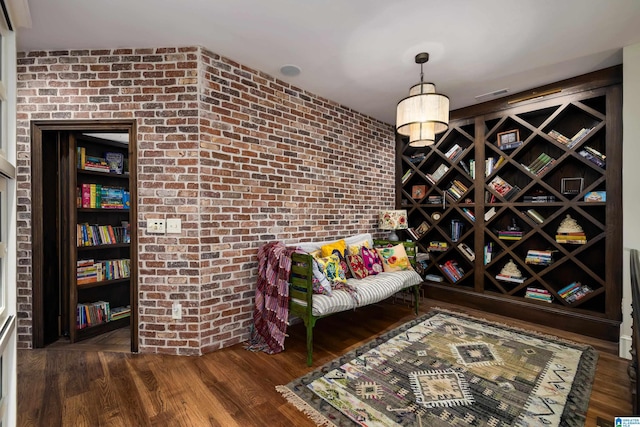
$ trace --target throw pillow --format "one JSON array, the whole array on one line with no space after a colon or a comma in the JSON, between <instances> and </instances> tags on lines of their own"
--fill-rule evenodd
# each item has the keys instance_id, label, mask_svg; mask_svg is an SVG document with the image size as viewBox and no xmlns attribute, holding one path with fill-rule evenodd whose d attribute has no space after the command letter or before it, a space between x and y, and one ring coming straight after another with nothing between
<instances>
[{"instance_id":1,"label":"throw pillow","mask_svg":"<svg viewBox=\"0 0 640 427\"><path fill-rule=\"evenodd\" d=\"M369 275L367 269L364 264L361 254L351 255L347 254L346 260L352 276L357 279L362 279Z\"/></svg>"},{"instance_id":2,"label":"throw pillow","mask_svg":"<svg viewBox=\"0 0 640 427\"><path fill-rule=\"evenodd\" d=\"M339 258L337 255L334 254L327 257L317 259L318 263L327 279L332 283L346 283L346 279L344 271Z\"/></svg>"},{"instance_id":3,"label":"throw pillow","mask_svg":"<svg viewBox=\"0 0 640 427\"><path fill-rule=\"evenodd\" d=\"M378 248L376 250L382 262L382 265L385 272L390 272L408 270L413 270L403 244L399 244L394 247Z\"/></svg>"},{"instance_id":4,"label":"throw pillow","mask_svg":"<svg viewBox=\"0 0 640 427\"><path fill-rule=\"evenodd\" d=\"M331 284L323 272L321 267L318 262L314 256L312 269L313 273L312 286L314 294L321 294L331 296L332 292Z\"/></svg>"},{"instance_id":5,"label":"throw pillow","mask_svg":"<svg viewBox=\"0 0 640 427\"><path fill-rule=\"evenodd\" d=\"M352 244L348 245L347 252L348 254L355 255L361 255L361 248L363 247L370 248L370 245L368 240L362 240L362 241Z\"/></svg>"},{"instance_id":6,"label":"throw pillow","mask_svg":"<svg viewBox=\"0 0 640 427\"><path fill-rule=\"evenodd\" d=\"M383 271L382 263L375 249L371 249L364 247L361 248L361 253L364 265L369 275L375 275Z\"/></svg>"},{"instance_id":7,"label":"throw pillow","mask_svg":"<svg viewBox=\"0 0 640 427\"><path fill-rule=\"evenodd\" d=\"M327 244L321 247L322 257L327 257L331 255L337 251L338 256L342 259L344 258L346 250L346 242L342 239L337 241Z\"/></svg>"}]
</instances>

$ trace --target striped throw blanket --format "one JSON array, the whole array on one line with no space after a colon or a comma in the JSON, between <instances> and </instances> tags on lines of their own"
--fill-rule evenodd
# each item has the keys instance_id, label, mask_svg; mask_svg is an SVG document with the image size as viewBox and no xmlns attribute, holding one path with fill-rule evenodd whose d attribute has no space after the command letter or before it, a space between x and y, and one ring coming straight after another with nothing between
<instances>
[{"instance_id":1,"label":"striped throw blanket","mask_svg":"<svg viewBox=\"0 0 640 427\"><path fill-rule=\"evenodd\" d=\"M280 242L271 242L262 246L258 251L258 276L255 297L255 304L253 316L254 322L248 349L254 351L264 351L270 354L278 353L284 350L284 343L288 321L289 293L288 281L291 268L291 253L298 251L296 247L288 247Z\"/></svg>"}]
</instances>

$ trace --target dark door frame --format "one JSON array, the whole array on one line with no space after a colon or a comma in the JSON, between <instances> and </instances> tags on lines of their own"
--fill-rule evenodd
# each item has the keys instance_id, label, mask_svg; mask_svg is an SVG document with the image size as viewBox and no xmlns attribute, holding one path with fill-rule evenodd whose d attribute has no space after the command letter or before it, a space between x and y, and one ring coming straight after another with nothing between
<instances>
[{"instance_id":1,"label":"dark door frame","mask_svg":"<svg viewBox=\"0 0 640 427\"><path fill-rule=\"evenodd\" d=\"M128 132L129 138L129 164L130 176L129 180L130 198L131 246L130 250L131 258L131 283L130 290L131 312L131 352L138 352L138 278L137 261L138 257L137 232L137 143L136 120L56 120L52 121L31 121L31 195L32 263L32 342L34 348L44 347L43 288L44 278L42 269L44 257L42 244L44 236L43 223L43 189L41 185L43 174L43 132L48 131L71 132Z\"/></svg>"}]
</instances>

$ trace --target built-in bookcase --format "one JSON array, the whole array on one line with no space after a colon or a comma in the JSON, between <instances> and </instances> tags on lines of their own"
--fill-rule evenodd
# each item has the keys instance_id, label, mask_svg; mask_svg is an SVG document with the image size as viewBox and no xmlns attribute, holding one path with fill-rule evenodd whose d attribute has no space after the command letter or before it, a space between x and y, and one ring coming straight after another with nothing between
<instances>
[{"instance_id":1,"label":"built-in bookcase","mask_svg":"<svg viewBox=\"0 0 640 427\"><path fill-rule=\"evenodd\" d=\"M473 306L610 340L617 340L619 332L622 270L621 180L621 68L615 67L510 97L452 112L450 126L432 148L414 149L399 137L397 146L398 206L408 210L410 227L416 227L426 221L428 229L417 242L420 252L430 251L431 261L425 273L443 277L443 283L425 282L427 297ZM509 262L521 272L520 280L511 280L501 274ZM579 224L583 234L558 233L560 224Z\"/></svg>"}]
</instances>

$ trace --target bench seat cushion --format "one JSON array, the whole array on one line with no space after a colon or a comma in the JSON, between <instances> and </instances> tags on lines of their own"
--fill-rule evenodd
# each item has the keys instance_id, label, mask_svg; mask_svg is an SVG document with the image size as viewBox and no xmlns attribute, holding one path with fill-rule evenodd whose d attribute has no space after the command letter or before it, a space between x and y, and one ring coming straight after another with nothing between
<instances>
[{"instance_id":1,"label":"bench seat cushion","mask_svg":"<svg viewBox=\"0 0 640 427\"><path fill-rule=\"evenodd\" d=\"M421 283L422 279L419 274L412 270L389 272L384 272L377 275L369 276L362 279L348 279L347 283L356 289L355 300L346 290L334 290L331 296L315 294L313 296L313 308L312 312L313 316L323 316L364 306L381 301L406 288ZM306 302L294 298L293 302L302 306L306 306Z\"/></svg>"}]
</instances>

